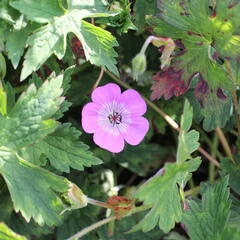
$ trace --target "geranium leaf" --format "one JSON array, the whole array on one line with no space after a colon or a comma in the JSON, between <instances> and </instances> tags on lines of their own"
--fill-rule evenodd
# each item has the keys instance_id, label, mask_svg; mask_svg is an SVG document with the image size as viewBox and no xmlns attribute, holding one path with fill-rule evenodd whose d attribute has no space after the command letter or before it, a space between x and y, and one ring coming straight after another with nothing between
<instances>
[{"instance_id":1,"label":"geranium leaf","mask_svg":"<svg viewBox=\"0 0 240 240\"><path fill-rule=\"evenodd\" d=\"M78 140L79 136L82 133L69 125L71 124L63 124L53 133L47 136L36 144L29 146L23 150L23 155L25 159L36 164L41 165L45 165L45 158L49 159L52 166L61 171L65 172L69 172L71 167L75 169L82 170L84 166L89 167L92 165L100 164L101 160L93 156L93 154L88 150L88 146Z\"/></svg>"},{"instance_id":2,"label":"geranium leaf","mask_svg":"<svg viewBox=\"0 0 240 240\"><path fill-rule=\"evenodd\" d=\"M180 130L177 157L177 163L165 164L163 174L154 176L145 184L141 187L137 193L137 198L144 202L144 205L149 205L153 207L144 218L133 230L142 229L144 232L152 229L157 225L165 232L169 232L175 225L175 223L181 221L183 211L181 203L181 198L178 187L180 185L182 191L191 176L191 173L197 170L201 163L201 158L199 157L192 159L191 154L193 152L197 149L199 145L198 141L199 137L199 133L194 130L187 132L190 128L192 121L192 109L187 99L185 102L181 123L182 130Z\"/></svg>"},{"instance_id":3,"label":"geranium leaf","mask_svg":"<svg viewBox=\"0 0 240 240\"><path fill-rule=\"evenodd\" d=\"M23 68L21 74L21 80L23 80L34 71L38 70L43 63L54 53L61 60L65 54L66 48L66 37L69 32L73 32L80 40L83 46L87 60L96 65L105 67L109 70L116 74L119 74L115 65L117 53L114 51L113 47L118 46L116 39L107 31L82 20L83 18L92 17L104 17L113 15L113 13L104 11L105 12L92 12L88 9L72 9L67 11L62 9L58 4L59 1L54 1L54 4L50 4L49 1L44 0L40 1L40 7L35 5L39 5L36 1L30 0L25 0L22 2L13 2L12 5L14 7L30 19L37 22L43 22L47 24L38 29L28 38L27 42L29 48L25 56L25 60L23 64ZM45 10L49 7L49 11Z\"/></svg>"},{"instance_id":4,"label":"geranium leaf","mask_svg":"<svg viewBox=\"0 0 240 240\"><path fill-rule=\"evenodd\" d=\"M153 206L146 216L143 219L134 229L135 230L141 229L145 232L150 230L154 228L157 224L164 232L168 232L175 226L175 222L179 222L181 219L183 211L181 205L179 192L177 184L181 184L185 180L183 176L193 171L197 170L201 162L199 158L180 164L165 164L165 171L163 176L159 176L155 177L149 182L141 188L137 194L137 197L144 202L145 205L153 205Z\"/></svg>"},{"instance_id":5,"label":"geranium leaf","mask_svg":"<svg viewBox=\"0 0 240 240\"><path fill-rule=\"evenodd\" d=\"M29 221L32 217L37 223L41 224L45 223L50 226L58 224L61 222L61 218L60 213L63 209L63 204L60 197L60 193L66 192L68 189L67 181L60 177L53 174L22 159L12 152L2 148L0 154L0 172L7 183L16 212L20 211L26 220Z\"/></svg>"},{"instance_id":6,"label":"geranium leaf","mask_svg":"<svg viewBox=\"0 0 240 240\"><path fill-rule=\"evenodd\" d=\"M55 130L59 123L52 119L50 119L55 112L59 109L60 105L64 99L60 96L62 92L61 88L63 76L61 75L57 77L52 77L52 79L48 81L48 80L37 90L34 84L30 85L26 92L23 93L19 98L17 102L9 113L7 117L0 116L0 122L2 127L0 131L0 145L3 145L12 149L19 149L30 144L34 143L38 140L44 137Z\"/></svg>"},{"instance_id":7,"label":"geranium leaf","mask_svg":"<svg viewBox=\"0 0 240 240\"><path fill-rule=\"evenodd\" d=\"M205 240L216 239L223 240L228 238L223 238L223 234L230 214L230 206L231 202L229 199L229 188L227 187L228 183L228 177L224 177L221 181L213 186L207 188L202 195L202 202L197 202L194 200L189 200L188 203L190 209L184 212L183 218L183 222L188 230L187 232L192 240Z\"/></svg>"}]
</instances>

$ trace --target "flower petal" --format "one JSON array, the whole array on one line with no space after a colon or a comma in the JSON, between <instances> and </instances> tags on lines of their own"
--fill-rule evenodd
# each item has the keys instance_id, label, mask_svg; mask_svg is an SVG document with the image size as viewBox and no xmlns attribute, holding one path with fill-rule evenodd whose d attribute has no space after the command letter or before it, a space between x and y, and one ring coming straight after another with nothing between
<instances>
[{"instance_id":1,"label":"flower petal","mask_svg":"<svg viewBox=\"0 0 240 240\"><path fill-rule=\"evenodd\" d=\"M100 104L105 104L110 103L114 101L115 101L120 98L121 94L121 90L119 86L115 84L111 83L110 83L101 87L97 87L93 92L91 96L93 102Z\"/></svg>"},{"instance_id":2,"label":"flower petal","mask_svg":"<svg viewBox=\"0 0 240 240\"><path fill-rule=\"evenodd\" d=\"M100 127L98 127L98 128L94 134L94 138L93 139L96 144L100 147L114 153L118 153L122 151L124 147L124 141L123 136L119 133L118 135L114 135L108 132L109 131L105 131Z\"/></svg>"},{"instance_id":3,"label":"flower petal","mask_svg":"<svg viewBox=\"0 0 240 240\"><path fill-rule=\"evenodd\" d=\"M90 102L91 103L86 104L83 108L82 113L82 126L85 132L90 133L94 133L97 126L98 113L100 109L100 106L98 104Z\"/></svg>"},{"instance_id":4,"label":"flower petal","mask_svg":"<svg viewBox=\"0 0 240 240\"><path fill-rule=\"evenodd\" d=\"M122 135L127 143L131 145L138 145L144 138L149 129L149 123L147 119L143 117L136 117L134 118L133 118L131 123L128 126L125 132L122 133Z\"/></svg>"},{"instance_id":5,"label":"flower petal","mask_svg":"<svg viewBox=\"0 0 240 240\"><path fill-rule=\"evenodd\" d=\"M121 96L121 100L120 100L125 106L132 115L136 115L140 116L144 114L145 113L147 109L146 104L144 100L138 92L132 89L131 89L124 91Z\"/></svg>"}]
</instances>

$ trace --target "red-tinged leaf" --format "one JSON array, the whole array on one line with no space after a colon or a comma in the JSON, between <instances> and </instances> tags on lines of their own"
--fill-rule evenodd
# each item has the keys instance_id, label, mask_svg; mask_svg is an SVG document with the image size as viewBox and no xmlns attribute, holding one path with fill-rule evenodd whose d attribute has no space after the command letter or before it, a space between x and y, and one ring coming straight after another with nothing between
<instances>
[{"instance_id":1,"label":"red-tinged leaf","mask_svg":"<svg viewBox=\"0 0 240 240\"><path fill-rule=\"evenodd\" d=\"M210 89L208 84L207 81L206 82L200 74L200 79L198 83L196 85L194 92L196 98L199 102L202 107L206 106L205 105L205 102L209 100L210 96L216 94L216 95L219 99L220 100L225 101L223 100L227 100L227 96L226 96L221 88L219 88L214 92Z\"/></svg>"},{"instance_id":2,"label":"red-tinged leaf","mask_svg":"<svg viewBox=\"0 0 240 240\"><path fill-rule=\"evenodd\" d=\"M155 82L151 89L153 91L151 95L151 100L160 99L163 95L165 99L166 100L170 99L173 95L178 96L184 94L187 90L189 86L189 84L188 84L182 80L181 80L183 72L183 71L180 70L176 71L171 67L167 69L168 70L158 72L154 77L153 75L153 79Z\"/></svg>"}]
</instances>

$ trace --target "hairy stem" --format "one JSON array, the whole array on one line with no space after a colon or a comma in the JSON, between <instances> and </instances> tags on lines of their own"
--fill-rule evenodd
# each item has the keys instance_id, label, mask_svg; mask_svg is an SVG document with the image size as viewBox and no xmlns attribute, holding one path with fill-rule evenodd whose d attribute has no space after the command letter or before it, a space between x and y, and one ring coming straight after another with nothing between
<instances>
[{"instance_id":1,"label":"hairy stem","mask_svg":"<svg viewBox=\"0 0 240 240\"><path fill-rule=\"evenodd\" d=\"M81 237L94 230L112 221L116 219L116 217L114 216L107 218L93 224L85 228L79 232L67 239L68 240L77 240Z\"/></svg>"},{"instance_id":2,"label":"hairy stem","mask_svg":"<svg viewBox=\"0 0 240 240\"><path fill-rule=\"evenodd\" d=\"M104 73L104 69L105 68L101 67L100 73L97 80L94 85L91 91L91 92L97 87L98 87L99 84L103 77Z\"/></svg>"},{"instance_id":3,"label":"hairy stem","mask_svg":"<svg viewBox=\"0 0 240 240\"><path fill-rule=\"evenodd\" d=\"M235 165L235 162L232 154L231 149L225 136L221 129L222 128L217 127L216 130L217 135L220 141L227 156L227 158L228 156L231 160Z\"/></svg>"},{"instance_id":4,"label":"hairy stem","mask_svg":"<svg viewBox=\"0 0 240 240\"><path fill-rule=\"evenodd\" d=\"M161 116L162 116L167 123L174 129L179 132L181 130L178 124L168 115L161 110L158 106L142 95L142 96L148 105L150 107L154 110ZM214 158L206 151L201 147L199 147L198 150L201 154L205 156L209 161L214 162L212 163L218 167L220 166L219 162ZM122 86L128 89L131 89L131 87L127 84L123 82L116 76L110 72L109 71L105 71L112 79Z\"/></svg>"}]
</instances>

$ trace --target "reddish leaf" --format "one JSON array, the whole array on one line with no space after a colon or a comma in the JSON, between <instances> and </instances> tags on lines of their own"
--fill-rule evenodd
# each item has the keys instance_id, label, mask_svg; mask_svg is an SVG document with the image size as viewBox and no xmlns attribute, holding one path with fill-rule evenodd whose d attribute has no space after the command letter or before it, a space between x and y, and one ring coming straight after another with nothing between
<instances>
[{"instance_id":1,"label":"reddish leaf","mask_svg":"<svg viewBox=\"0 0 240 240\"><path fill-rule=\"evenodd\" d=\"M189 84L187 84L182 80L181 79L183 73L182 69L177 71L171 67L167 69L168 70L158 72L154 77L153 75L153 79L155 82L151 89L153 91L151 95L151 100L160 99L163 95L165 100L166 100L170 99L173 95L178 96L179 96L183 94L188 90Z\"/></svg>"}]
</instances>

